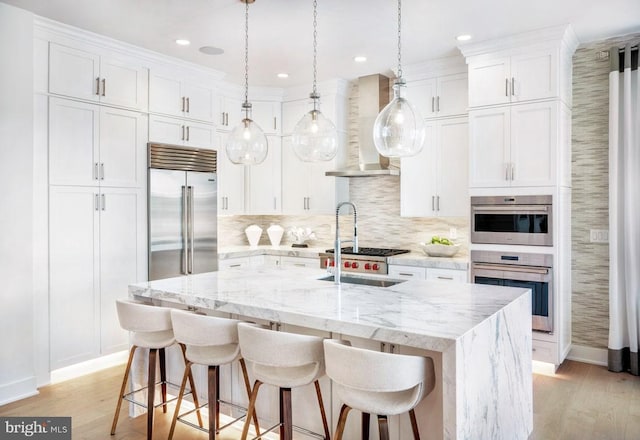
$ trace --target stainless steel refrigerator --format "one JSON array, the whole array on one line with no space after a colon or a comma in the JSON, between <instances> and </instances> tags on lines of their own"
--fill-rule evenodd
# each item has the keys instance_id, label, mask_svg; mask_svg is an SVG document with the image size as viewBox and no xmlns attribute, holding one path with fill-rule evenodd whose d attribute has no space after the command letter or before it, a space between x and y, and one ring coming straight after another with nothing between
<instances>
[{"instance_id":1,"label":"stainless steel refrigerator","mask_svg":"<svg viewBox=\"0 0 640 440\"><path fill-rule=\"evenodd\" d=\"M149 280L153 280L189 274L217 271L217 151L149 143L148 201L149 261Z\"/></svg>"}]
</instances>

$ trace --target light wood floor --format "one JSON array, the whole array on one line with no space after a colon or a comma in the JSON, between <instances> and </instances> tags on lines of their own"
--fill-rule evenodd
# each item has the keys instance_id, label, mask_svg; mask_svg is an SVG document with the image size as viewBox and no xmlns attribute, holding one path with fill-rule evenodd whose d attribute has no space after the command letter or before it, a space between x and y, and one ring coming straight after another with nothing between
<instances>
[{"instance_id":1,"label":"light wood floor","mask_svg":"<svg viewBox=\"0 0 640 440\"><path fill-rule=\"evenodd\" d=\"M530 439L539 440L603 439L614 440L640 440L640 378L624 373L609 373L606 368L567 360L560 368L555 376L534 375L534 431ZM127 411L123 408L115 437L109 434L117 394L124 367L116 367L66 382L41 388L39 395L0 407L0 416L72 416L73 440L87 439L145 440L146 420L144 416L131 420L127 415ZM165 415L157 409L154 437L160 439L167 437L172 411ZM206 435L179 423L174 438L178 440L207 439ZM220 439L235 439L239 437L238 432L228 431Z\"/></svg>"}]
</instances>

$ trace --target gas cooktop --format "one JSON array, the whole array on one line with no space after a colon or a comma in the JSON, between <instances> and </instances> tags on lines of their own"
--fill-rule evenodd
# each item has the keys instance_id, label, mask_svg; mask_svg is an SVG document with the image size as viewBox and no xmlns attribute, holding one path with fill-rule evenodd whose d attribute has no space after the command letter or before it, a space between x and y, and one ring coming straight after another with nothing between
<instances>
[{"instance_id":1,"label":"gas cooktop","mask_svg":"<svg viewBox=\"0 0 640 440\"><path fill-rule=\"evenodd\" d=\"M358 252L354 252L352 247L344 247L340 249L342 254L356 255L369 256L374 256L387 257L410 252L410 250L397 249L377 248L359 247ZM327 249L326 252L329 253L334 253L334 249Z\"/></svg>"}]
</instances>

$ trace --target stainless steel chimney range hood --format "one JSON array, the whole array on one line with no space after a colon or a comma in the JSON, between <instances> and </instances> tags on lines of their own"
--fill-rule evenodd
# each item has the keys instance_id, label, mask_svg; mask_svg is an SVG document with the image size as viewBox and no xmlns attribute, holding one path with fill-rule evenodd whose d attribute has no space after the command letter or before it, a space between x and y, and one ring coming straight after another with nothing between
<instances>
[{"instance_id":1,"label":"stainless steel chimney range hood","mask_svg":"<svg viewBox=\"0 0 640 440\"><path fill-rule=\"evenodd\" d=\"M390 165L389 158L379 155L373 141L373 127L378 114L389 102L389 78L379 74L366 76L358 79L359 99L359 109L358 113L359 131L358 141L359 161L358 167L349 168L326 172L326 176L345 177L395 176L401 174L399 169Z\"/></svg>"}]
</instances>

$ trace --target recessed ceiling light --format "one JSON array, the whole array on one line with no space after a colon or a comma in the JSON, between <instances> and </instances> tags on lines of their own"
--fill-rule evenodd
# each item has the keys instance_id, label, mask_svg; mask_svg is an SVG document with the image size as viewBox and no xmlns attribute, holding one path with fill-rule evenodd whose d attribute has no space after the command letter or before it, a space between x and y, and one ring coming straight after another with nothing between
<instances>
[{"instance_id":1,"label":"recessed ceiling light","mask_svg":"<svg viewBox=\"0 0 640 440\"><path fill-rule=\"evenodd\" d=\"M175 40L175 43L182 46L186 46L190 44L190 41L185 39L179 39Z\"/></svg>"},{"instance_id":2,"label":"recessed ceiling light","mask_svg":"<svg viewBox=\"0 0 640 440\"><path fill-rule=\"evenodd\" d=\"M467 34L461 34L463 35L458 35L456 38L456 40L461 41L467 41L471 39L472 38L471 35Z\"/></svg>"},{"instance_id":3,"label":"recessed ceiling light","mask_svg":"<svg viewBox=\"0 0 640 440\"><path fill-rule=\"evenodd\" d=\"M277 76L279 78L288 78L289 76L289 74L287 73L278 73Z\"/></svg>"},{"instance_id":4,"label":"recessed ceiling light","mask_svg":"<svg viewBox=\"0 0 640 440\"><path fill-rule=\"evenodd\" d=\"M354 59L354 61L360 63L368 61L366 56L356 56L352 59Z\"/></svg>"},{"instance_id":5,"label":"recessed ceiling light","mask_svg":"<svg viewBox=\"0 0 640 440\"><path fill-rule=\"evenodd\" d=\"M224 53L224 50L220 48L212 46L204 46L199 48L199 52L209 55L219 55Z\"/></svg>"}]
</instances>

